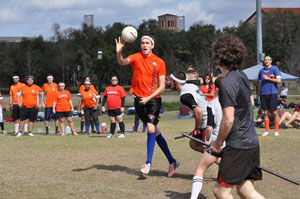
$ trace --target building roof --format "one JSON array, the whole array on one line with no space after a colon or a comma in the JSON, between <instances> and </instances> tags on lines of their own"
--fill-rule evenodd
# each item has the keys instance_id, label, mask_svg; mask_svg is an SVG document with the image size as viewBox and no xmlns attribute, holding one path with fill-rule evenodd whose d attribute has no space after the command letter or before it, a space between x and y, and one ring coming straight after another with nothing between
<instances>
[{"instance_id":1,"label":"building roof","mask_svg":"<svg viewBox=\"0 0 300 199\"><path fill-rule=\"evenodd\" d=\"M168 16L176 16L178 15L168 14L169 13L165 14L159 16L157 17Z\"/></svg>"},{"instance_id":2,"label":"building roof","mask_svg":"<svg viewBox=\"0 0 300 199\"><path fill-rule=\"evenodd\" d=\"M287 12L291 12L297 15L300 15L300 8L261 8L262 12L263 13L267 13L265 14L275 12L278 10L282 11L280 12L282 13ZM250 17L249 16L245 22L248 22L252 17L256 15L256 10Z\"/></svg>"}]
</instances>

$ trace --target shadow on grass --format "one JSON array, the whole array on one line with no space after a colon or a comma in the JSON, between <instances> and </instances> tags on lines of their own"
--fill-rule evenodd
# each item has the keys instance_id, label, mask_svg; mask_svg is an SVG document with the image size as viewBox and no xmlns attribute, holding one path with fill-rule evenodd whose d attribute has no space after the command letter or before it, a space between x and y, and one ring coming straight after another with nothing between
<instances>
[{"instance_id":1,"label":"shadow on grass","mask_svg":"<svg viewBox=\"0 0 300 199\"><path fill-rule=\"evenodd\" d=\"M191 193L181 193L174 191L168 190L170 191L165 191L167 197L171 199L179 199L177 198L184 199L189 199L191 195ZM205 195L199 194L198 199L207 199L207 197L203 196Z\"/></svg>"},{"instance_id":2,"label":"shadow on grass","mask_svg":"<svg viewBox=\"0 0 300 199\"><path fill-rule=\"evenodd\" d=\"M113 165L108 165L98 164L90 167L84 168L73 169L72 171L75 172L79 172L86 171L91 169L95 169L111 171L118 171L125 172L131 175L135 175L138 176L137 180L145 180L146 178L146 176L142 175L139 170L134 169L126 167L127 166ZM148 176L165 177L167 177L167 172L165 171L155 170L151 170ZM176 173L175 174L172 178L178 178L182 179L191 180L193 177L193 175L188 174ZM216 181L216 179L214 178L206 178L206 181Z\"/></svg>"}]
</instances>

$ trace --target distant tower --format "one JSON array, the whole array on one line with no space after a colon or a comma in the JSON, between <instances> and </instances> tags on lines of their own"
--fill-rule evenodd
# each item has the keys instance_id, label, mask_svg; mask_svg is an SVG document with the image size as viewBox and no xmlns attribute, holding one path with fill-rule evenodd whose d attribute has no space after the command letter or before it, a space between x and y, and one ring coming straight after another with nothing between
<instances>
[{"instance_id":1,"label":"distant tower","mask_svg":"<svg viewBox=\"0 0 300 199\"><path fill-rule=\"evenodd\" d=\"M158 18L159 26L163 29L168 30L172 30L177 32L183 30L185 30L185 17L183 16L178 16L170 14L163 14L165 15L158 16Z\"/></svg>"},{"instance_id":2,"label":"distant tower","mask_svg":"<svg viewBox=\"0 0 300 199\"><path fill-rule=\"evenodd\" d=\"M84 15L84 24L86 24L88 26L94 26L94 15Z\"/></svg>"}]
</instances>

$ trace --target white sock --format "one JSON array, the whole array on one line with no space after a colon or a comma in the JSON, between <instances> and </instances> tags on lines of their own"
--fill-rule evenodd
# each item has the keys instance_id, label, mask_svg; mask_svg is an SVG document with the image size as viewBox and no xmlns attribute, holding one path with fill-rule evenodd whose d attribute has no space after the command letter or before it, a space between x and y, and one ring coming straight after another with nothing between
<instances>
[{"instance_id":1,"label":"white sock","mask_svg":"<svg viewBox=\"0 0 300 199\"><path fill-rule=\"evenodd\" d=\"M201 191L203 183L203 178L198 176L194 176L193 179L192 183L192 187L191 198L189 199L197 199L199 194Z\"/></svg>"},{"instance_id":2,"label":"white sock","mask_svg":"<svg viewBox=\"0 0 300 199\"><path fill-rule=\"evenodd\" d=\"M19 131L19 124L17 123L18 124L14 124L15 129L15 133L18 133Z\"/></svg>"},{"instance_id":3,"label":"white sock","mask_svg":"<svg viewBox=\"0 0 300 199\"><path fill-rule=\"evenodd\" d=\"M24 128L24 132L28 132L28 125L29 124L25 123Z\"/></svg>"}]
</instances>

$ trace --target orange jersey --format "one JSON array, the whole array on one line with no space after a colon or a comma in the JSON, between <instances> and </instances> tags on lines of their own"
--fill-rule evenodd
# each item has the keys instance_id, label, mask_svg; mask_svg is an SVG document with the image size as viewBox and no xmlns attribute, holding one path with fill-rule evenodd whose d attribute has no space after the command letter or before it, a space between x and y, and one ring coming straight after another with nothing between
<instances>
[{"instance_id":1,"label":"orange jersey","mask_svg":"<svg viewBox=\"0 0 300 199\"><path fill-rule=\"evenodd\" d=\"M37 94L43 90L38 86L34 84L31 86L25 85L19 90L20 94L23 98L23 105L28 108L31 108L38 105L39 95Z\"/></svg>"},{"instance_id":2,"label":"orange jersey","mask_svg":"<svg viewBox=\"0 0 300 199\"><path fill-rule=\"evenodd\" d=\"M45 92L46 100L45 107L53 107L53 103L55 96L55 94L58 89L58 85L56 83L52 83L51 87L48 83L46 83L42 86L42 90Z\"/></svg>"},{"instance_id":3,"label":"orange jersey","mask_svg":"<svg viewBox=\"0 0 300 199\"><path fill-rule=\"evenodd\" d=\"M83 104L84 102L84 107L86 108L90 108L96 106L96 100L101 97L99 96L97 91L92 89L87 90L89 91L84 90L80 93L81 101Z\"/></svg>"},{"instance_id":4,"label":"orange jersey","mask_svg":"<svg viewBox=\"0 0 300 199\"><path fill-rule=\"evenodd\" d=\"M107 104L108 110L118 109L121 108L122 98L127 96L126 92L125 92L124 88L118 85L114 86L108 86L105 90L103 94L105 96L107 96Z\"/></svg>"},{"instance_id":5,"label":"orange jersey","mask_svg":"<svg viewBox=\"0 0 300 199\"><path fill-rule=\"evenodd\" d=\"M18 82L20 83L11 85L10 90L10 96L12 96L13 100L13 104L18 104L18 92L25 84Z\"/></svg>"},{"instance_id":6,"label":"orange jersey","mask_svg":"<svg viewBox=\"0 0 300 199\"><path fill-rule=\"evenodd\" d=\"M151 95L157 89L158 77L166 74L166 71L165 62L154 54L153 53L148 57L144 57L142 53L140 52L129 56L127 57L130 59L130 63L128 64L132 65L133 69L133 75L131 87L130 92L140 97L146 97Z\"/></svg>"},{"instance_id":7,"label":"orange jersey","mask_svg":"<svg viewBox=\"0 0 300 199\"><path fill-rule=\"evenodd\" d=\"M56 111L59 112L64 112L71 111L69 100L73 98L72 97L69 91L65 90L63 91L57 91L55 94L54 100L56 103Z\"/></svg>"},{"instance_id":8,"label":"orange jersey","mask_svg":"<svg viewBox=\"0 0 300 199\"><path fill-rule=\"evenodd\" d=\"M81 85L79 91L78 92L78 96L80 96L80 94L84 89L85 91L85 86L83 85ZM91 89L95 90L96 91L95 87L93 86L95 85L91 85L90 88ZM81 102L81 108L84 108L84 102Z\"/></svg>"}]
</instances>

